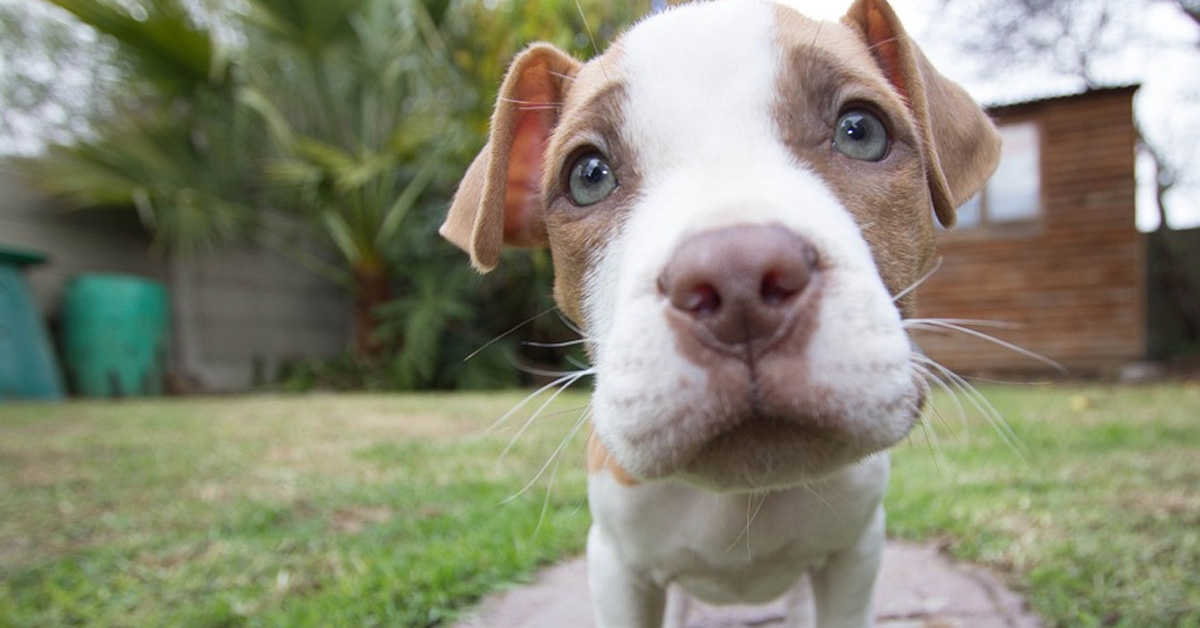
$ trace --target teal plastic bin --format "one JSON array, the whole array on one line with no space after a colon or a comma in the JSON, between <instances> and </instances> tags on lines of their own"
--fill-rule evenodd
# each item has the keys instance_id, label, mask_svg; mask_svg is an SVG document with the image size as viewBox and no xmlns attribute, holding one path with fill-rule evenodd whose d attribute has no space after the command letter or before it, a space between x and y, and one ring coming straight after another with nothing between
<instances>
[{"instance_id":1,"label":"teal plastic bin","mask_svg":"<svg viewBox=\"0 0 1200 628\"><path fill-rule=\"evenodd\" d=\"M37 399L56 400L64 397L63 387L57 361L43 320L34 303L31 293L23 275L23 268L44 262L46 257L37 253L0 246L0 401L15 399Z\"/></svg>"},{"instance_id":2,"label":"teal plastic bin","mask_svg":"<svg viewBox=\"0 0 1200 628\"><path fill-rule=\"evenodd\" d=\"M167 293L161 283L132 276L92 274L80 276L69 282L65 291L63 311L63 351L68 383L76 394L87 397L115 397L160 395L164 388L169 329L169 311Z\"/></svg>"}]
</instances>

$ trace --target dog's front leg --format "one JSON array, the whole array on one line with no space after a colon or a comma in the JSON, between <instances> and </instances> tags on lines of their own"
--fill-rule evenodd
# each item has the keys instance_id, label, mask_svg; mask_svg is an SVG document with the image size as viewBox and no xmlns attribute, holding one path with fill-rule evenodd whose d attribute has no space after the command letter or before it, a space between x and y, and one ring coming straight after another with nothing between
<instances>
[{"instance_id":1,"label":"dog's front leg","mask_svg":"<svg viewBox=\"0 0 1200 628\"><path fill-rule=\"evenodd\" d=\"M811 575L806 571L785 596L785 601L787 628L817 628L815 602L813 598L812 582Z\"/></svg>"},{"instance_id":2,"label":"dog's front leg","mask_svg":"<svg viewBox=\"0 0 1200 628\"><path fill-rule=\"evenodd\" d=\"M615 544L594 523L589 533L587 551L589 586L593 605L596 628L660 628L663 624L664 612L666 604L666 590L631 568L623 562Z\"/></svg>"},{"instance_id":3,"label":"dog's front leg","mask_svg":"<svg viewBox=\"0 0 1200 628\"><path fill-rule=\"evenodd\" d=\"M885 519L883 506L879 505L871 521L856 544L849 548L831 555L823 566L812 574L812 587L816 605L818 625L822 628L868 628L874 625L874 613L873 596L876 576L882 559L882 552L885 541Z\"/></svg>"}]
</instances>

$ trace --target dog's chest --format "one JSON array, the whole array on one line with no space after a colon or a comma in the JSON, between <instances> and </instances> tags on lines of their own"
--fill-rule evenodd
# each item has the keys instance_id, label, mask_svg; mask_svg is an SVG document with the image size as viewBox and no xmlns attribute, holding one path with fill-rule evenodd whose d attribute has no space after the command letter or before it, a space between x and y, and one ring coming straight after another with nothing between
<instances>
[{"instance_id":1,"label":"dog's chest","mask_svg":"<svg viewBox=\"0 0 1200 628\"><path fill-rule=\"evenodd\" d=\"M788 590L802 572L820 565L828 555L853 545L872 520L887 482L888 456L881 453L818 483L769 493L718 494L678 482L660 482L632 487L620 484L607 472L590 477L589 497L601 540L619 544L616 551L629 563L638 565L660 585L675 582L692 594L711 603L766 603Z\"/></svg>"}]
</instances>

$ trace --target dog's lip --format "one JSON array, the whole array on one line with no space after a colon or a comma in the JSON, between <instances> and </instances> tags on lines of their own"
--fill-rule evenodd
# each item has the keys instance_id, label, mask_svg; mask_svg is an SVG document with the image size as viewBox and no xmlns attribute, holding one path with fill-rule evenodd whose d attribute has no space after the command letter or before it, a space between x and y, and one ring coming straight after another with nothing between
<instances>
[{"instance_id":1,"label":"dog's lip","mask_svg":"<svg viewBox=\"0 0 1200 628\"><path fill-rule=\"evenodd\" d=\"M704 441L694 454L680 465L675 473L696 482L721 490L762 490L814 481L872 452L860 451L831 430L827 430L795 420L771 416L756 416L740 422ZM774 463L767 464L768 457L754 455L764 447L781 447L794 452L803 464L777 464L783 461L777 456L769 457ZM743 463L741 476L724 475L733 467L723 460L737 456ZM714 469L724 470L721 474L714 473Z\"/></svg>"},{"instance_id":2,"label":"dog's lip","mask_svg":"<svg viewBox=\"0 0 1200 628\"><path fill-rule=\"evenodd\" d=\"M751 453L756 445L786 441L840 449L851 447L846 439L838 435L836 427L821 427L830 420L811 421L816 412L797 412L795 417L787 418L762 411L756 403L751 403L745 411L727 413L724 421L706 433L694 434L683 443L676 441L672 450L675 455L652 468L641 470L635 474L645 479L658 479L673 476L683 471L692 476L698 462L712 456L722 448Z\"/></svg>"},{"instance_id":3,"label":"dog's lip","mask_svg":"<svg viewBox=\"0 0 1200 628\"><path fill-rule=\"evenodd\" d=\"M820 479L840 468L886 449L903 439L916 424L920 406L916 404L907 428L893 438L880 438L846 429L855 423L847 420L837 408L823 408L818 404L803 404L787 412L772 411L748 398L741 409L727 407L722 420L710 425L704 433L690 432L684 439L674 436L670 452L649 468L627 468L644 481L676 477L720 490L754 490L776 488ZM727 477L722 474L732 468L741 469L739 477Z\"/></svg>"},{"instance_id":4,"label":"dog's lip","mask_svg":"<svg viewBox=\"0 0 1200 628\"><path fill-rule=\"evenodd\" d=\"M772 440L782 438L794 438L811 442L838 443L845 439L838 438L835 430L826 429L802 420L788 419L775 416L766 416L755 413L750 416L730 425L705 441L697 455L702 455L705 451L719 446L723 443L734 443Z\"/></svg>"}]
</instances>

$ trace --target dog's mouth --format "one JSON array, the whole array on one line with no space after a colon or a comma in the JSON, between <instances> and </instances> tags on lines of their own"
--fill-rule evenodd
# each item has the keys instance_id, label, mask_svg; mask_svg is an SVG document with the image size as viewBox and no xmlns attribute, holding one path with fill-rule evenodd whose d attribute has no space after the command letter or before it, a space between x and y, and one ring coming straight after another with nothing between
<instances>
[{"instance_id":1,"label":"dog's mouth","mask_svg":"<svg viewBox=\"0 0 1200 628\"><path fill-rule=\"evenodd\" d=\"M814 482L896 444L917 424L924 399L919 384L888 400L857 405L840 397L836 401L795 384L785 391L769 385L751 385L733 399L727 395L705 407L682 412L663 429L643 434L632 447L641 451L641 460L650 462L645 468L629 467L635 475L644 479L678 478L709 489L723 491L770 490Z\"/></svg>"},{"instance_id":2,"label":"dog's mouth","mask_svg":"<svg viewBox=\"0 0 1200 628\"><path fill-rule=\"evenodd\" d=\"M772 417L753 417L709 440L683 468L682 474L695 483L721 490L736 490L740 489L763 490L815 480L858 457L849 453L850 448L839 442L835 435L811 426Z\"/></svg>"},{"instance_id":3,"label":"dog's mouth","mask_svg":"<svg viewBox=\"0 0 1200 628\"><path fill-rule=\"evenodd\" d=\"M908 434L919 416L919 398L900 401L878 409L878 416L857 416L842 408L818 406L804 403L788 406L793 400L749 403L739 409L735 404L723 403L721 412L707 412L707 430L699 430L696 423L683 417L673 428L641 441L636 447L644 453L651 453L649 468L631 468L635 475L648 480L675 477L709 489L734 492L778 489L820 480L871 455L889 448Z\"/></svg>"},{"instance_id":4,"label":"dog's mouth","mask_svg":"<svg viewBox=\"0 0 1200 628\"><path fill-rule=\"evenodd\" d=\"M699 445L694 455L677 472L691 482L719 490L767 490L816 481L867 456L887 448L892 442L867 442L851 437L835 417L808 415L800 419L767 415L754 414Z\"/></svg>"}]
</instances>

